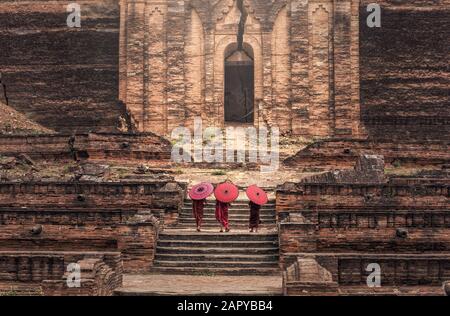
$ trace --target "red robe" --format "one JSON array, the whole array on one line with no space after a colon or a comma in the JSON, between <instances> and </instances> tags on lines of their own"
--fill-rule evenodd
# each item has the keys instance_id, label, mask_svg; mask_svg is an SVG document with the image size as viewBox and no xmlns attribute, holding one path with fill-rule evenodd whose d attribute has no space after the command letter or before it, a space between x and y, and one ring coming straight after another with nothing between
<instances>
[{"instance_id":1,"label":"red robe","mask_svg":"<svg viewBox=\"0 0 450 316\"><path fill-rule=\"evenodd\" d=\"M250 201L249 204L250 210L249 229L258 228L258 227L260 223L260 212L261 206L254 203Z\"/></svg>"},{"instance_id":2,"label":"red robe","mask_svg":"<svg viewBox=\"0 0 450 316\"><path fill-rule=\"evenodd\" d=\"M228 209L230 205L229 203L225 203L218 201L216 202L216 206L215 215L217 220L221 225L227 229L229 228L228 215Z\"/></svg>"},{"instance_id":3,"label":"red robe","mask_svg":"<svg viewBox=\"0 0 450 316\"><path fill-rule=\"evenodd\" d=\"M202 199L204 200L193 200L193 214L196 221L197 227L201 227L203 218L205 203L206 205L206 199Z\"/></svg>"}]
</instances>

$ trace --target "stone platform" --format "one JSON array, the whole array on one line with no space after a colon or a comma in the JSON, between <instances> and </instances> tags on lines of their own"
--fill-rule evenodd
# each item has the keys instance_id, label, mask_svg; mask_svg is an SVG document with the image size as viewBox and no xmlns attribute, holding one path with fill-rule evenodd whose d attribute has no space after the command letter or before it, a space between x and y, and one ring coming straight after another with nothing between
<instances>
[{"instance_id":1,"label":"stone platform","mask_svg":"<svg viewBox=\"0 0 450 316\"><path fill-rule=\"evenodd\" d=\"M159 296L170 295L193 296L201 296L203 295L212 296L277 296L282 295L282 280L281 276L206 276L147 274L145 275L124 275L123 282L123 286L115 291L115 296Z\"/></svg>"}]
</instances>

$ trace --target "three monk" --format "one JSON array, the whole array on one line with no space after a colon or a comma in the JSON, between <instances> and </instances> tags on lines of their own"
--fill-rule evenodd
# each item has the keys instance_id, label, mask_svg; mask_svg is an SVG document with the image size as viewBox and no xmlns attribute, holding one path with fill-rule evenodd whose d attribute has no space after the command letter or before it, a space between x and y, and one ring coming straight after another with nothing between
<instances>
[{"instance_id":1,"label":"three monk","mask_svg":"<svg viewBox=\"0 0 450 316\"><path fill-rule=\"evenodd\" d=\"M195 219L198 233L199 231L200 233L202 224L205 205L206 205L206 198L214 191L216 197L215 216L220 225L220 232L229 232L229 207L231 206L230 202L235 201L239 195L239 189L233 184L227 181L218 185L215 190L212 184L204 182L195 186L190 190L189 195L193 201L192 203L193 215ZM251 233L258 232L259 226L261 222L260 215L261 206L267 203L268 199L267 194L260 188L255 185L251 185L246 191L247 196L250 200L249 205L250 212L249 223L249 228Z\"/></svg>"}]
</instances>

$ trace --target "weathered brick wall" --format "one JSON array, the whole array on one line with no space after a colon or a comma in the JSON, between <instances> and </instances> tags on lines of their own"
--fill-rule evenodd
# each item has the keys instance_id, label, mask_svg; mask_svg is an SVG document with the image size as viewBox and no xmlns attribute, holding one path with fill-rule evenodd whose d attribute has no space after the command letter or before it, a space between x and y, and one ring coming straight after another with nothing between
<instances>
[{"instance_id":1,"label":"weathered brick wall","mask_svg":"<svg viewBox=\"0 0 450 316\"><path fill-rule=\"evenodd\" d=\"M317 174L301 179L301 182L306 183L352 183L375 184L387 183L387 179L384 170L385 166L383 156L375 155L362 155L357 161L355 167L351 170L335 170Z\"/></svg>"},{"instance_id":2,"label":"weathered brick wall","mask_svg":"<svg viewBox=\"0 0 450 316\"><path fill-rule=\"evenodd\" d=\"M293 211L321 209L381 209L385 208L396 209L443 209L447 208L450 202L450 188L448 184L440 183L422 183L419 178L414 185L410 184L395 184L391 183L385 184L339 184L321 183L323 184L288 183L277 188L277 213Z\"/></svg>"},{"instance_id":3,"label":"weathered brick wall","mask_svg":"<svg viewBox=\"0 0 450 316\"><path fill-rule=\"evenodd\" d=\"M450 248L450 217L448 213L450 202L449 180L445 177L414 178L410 177L391 178L388 182L372 183L359 183L358 178L343 184L340 177L333 179L321 176L310 178L300 183L287 183L277 188L277 212L280 219L279 225L280 263L283 268L287 269L284 274L284 288L287 295L329 294L333 295L378 294L408 294L413 295L441 293L440 286L450 272L450 258L447 254ZM313 258L318 262L315 266L323 268L331 273L333 282L337 283L336 290L325 286L326 282L310 282L303 280L297 264L290 267L292 263L303 258L307 261ZM366 282L368 274L365 269L369 263L379 263L382 270L382 288L374 289L367 287ZM352 171L345 171L345 175L350 174L357 175L364 160L360 160L359 167ZM381 171L381 165L373 161L376 170ZM322 183L313 183L322 179L331 181ZM302 273L307 275L314 269Z\"/></svg>"},{"instance_id":4,"label":"weathered brick wall","mask_svg":"<svg viewBox=\"0 0 450 316\"><path fill-rule=\"evenodd\" d=\"M162 217L163 212L178 212L184 197L184 189L175 182L163 181L159 182L128 182L122 183L100 182L78 182L0 183L0 190L0 241L1 249L17 250L68 251L80 250L91 251L120 251L123 257L125 270L130 272L147 271L152 264L159 227L158 219L152 214ZM31 231L38 225L42 225L42 232L36 234Z\"/></svg>"},{"instance_id":5,"label":"weathered brick wall","mask_svg":"<svg viewBox=\"0 0 450 316\"><path fill-rule=\"evenodd\" d=\"M81 274L80 287L67 287L67 280L70 276L68 272L63 275L62 280L55 281L53 280L46 280L42 282L43 294L47 296L111 296L114 294L114 290L122 286L122 273L111 267L102 260L97 258L86 258L75 262L80 265Z\"/></svg>"},{"instance_id":6,"label":"weathered brick wall","mask_svg":"<svg viewBox=\"0 0 450 316\"><path fill-rule=\"evenodd\" d=\"M305 295L309 296L320 295L320 296L333 295L337 295L337 282L333 281L331 273L320 265L318 263L314 258L298 258L293 264L287 267L283 274L283 287L285 295Z\"/></svg>"},{"instance_id":7,"label":"weathered brick wall","mask_svg":"<svg viewBox=\"0 0 450 316\"><path fill-rule=\"evenodd\" d=\"M78 1L82 8L82 29L69 29L66 25L66 0L48 1L3 0L0 10L0 68L8 88L11 105L42 124L63 131L114 130L125 109L117 104L120 72L120 99L125 102L142 130L153 130L162 134L181 124L189 125L193 116L203 110L205 118L220 123L223 109L220 70L214 61L221 53L216 51L217 24L223 14L230 11L231 1L151 1L141 2L112 0ZM382 0L382 28L366 27L366 6L373 0L360 0L358 33L358 1L274 1L246 1L252 21L247 30L255 39L247 38L255 52L257 117L259 123L279 124L282 130L306 135L335 136L361 135L359 124L359 98L361 93L362 117L370 136L402 139L431 137L449 140L449 98L447 93L450 77L448 68L449 44L449 0ZM200 71L191 71L192 55L204 56ZM186 103L186 96L196 95L192 105ZM235 41L234 28L231 33L222 33ZM199 45L205 48L201 51L188 49ZM192 83L200 93L191 93ZM201 41L195 35L203 30ZM122 57L119 65L119 50Z\"/></svg>"},{"instance_id":8,"label":"weathered brick wall","mask_svg":"<svg viewBox=\"0 0 450 316\"><path fill-rule=\"evenodd\" d=\"M308 168L331 169L346 169L354 167L359 156L366 154L371 155L383 155L385 162L389 167L393 165L406 167L411 166L430 166L441 167L450 164L449 142L445 141L411 141L401 143L387 139L378 141L370 140L356 140L335 139L316 142L306 147L293 156L286 158L283 162L286 166L308 169ZM384 135L385 138L390 135Z\"/></svg>"},{"instance_id":9,"label":"weathered brick wall","mask_svg":"<svg viewBox=\"0 0 450 316\"><path fill-rule=\"evenodd\" d=\"M165 160L169 160L171 156L171 144L165 139L150 133L142 134L88 133L90 134L62 135L10 136L0 136L0 154L7 156L16 156L20 154L26 154L35 159L58 160L62 159L69 160L75 159L69 145L69 141L72 136L74 137L73 147L77 153L77 158L81 160L87 160L92 161L101 160L129 162L132 161Z\"/></svg>"},{"instance_id":10,"label":"weathered brick wall","mask_svg":"<svg viewBox=\"0 0 450 316\"><path fill-rule=\"evenodd\" d=\"M67 4L74 2L63 0L54 1L44 0L29 1L21 0L2 0L0 8L0 70L3 74L3 81L7 86L10 105L44 126L60 131L77 131L104 130L109 131L116 130L119 116L124 114L124 108L117 104L118 91L119 21L118 0L75 1L81 5L82 15L81 28L69 28L66 23L68 14L66 10Z\"/></svg>"},{"instance_id":11,"label":"weathered brick wall","mask_svg":"<svg viewBox=\"0 0 450 316\"><path fill-rule=\"evenodd\" d=\"M65 209L53 210L19 209L2 208L0 214L0 246L2 250L56 251L120 251L124 262L124 270L129 271L147 271L152 264L158 232L159 225L155 218L148 212L144 213L134 210L106 210L102 209L76 210ZM40 224L42 230L39 234L31 232Z\"/></svg>"},{"instance_id":12,"label":"weathered brick wall","mask_svg":"<svg viewBox=\"0 0 450 316\"><path fill-rule=\"evenodd\" d=\"M287 295L329 294L334 295L366 295L370 294L399 295L444 295L441 284L450 277L450 257L445 254L374 254L349 254L301 254L292 258L294 266L289 268L284 275L284 290ZM313 259L320 268L331 274L335 289L328 287L328 294L319 286L327 283L320 279L315 282L302 282L300 275L295 273L300 263L312 261ZM381 288L368 288L367 279L371 272L365 270L370 263L379 263L381 270ZM315 270L309 267L310 272Z\"/></svg>"},{"instance_id":13,"label":"weathered brick wall","mask_svg":"<svg viewBox=\"0 0 450 316\"><path fill-rule=\"evenodd\" d=\"M387 183L372 184L350 183L288 183L277 188L277 211L279 219L281 261L284 265L287 253L298 252L306 252L313 253L320 252L371 251L379 253L388 252L435 252L448 251L450 244L449 238L450 218L447 213L450 202L449 184L447 179L433 178L424 179L416 178L392 179Z\"/></svg>"},{"instance_id":14,"label":"weathered brick wall","mask_svg":"<svg viewBox=\"0 0 450 316\"><path fill-rule=\"evenodd\" d=\"M297 213L291 213L291 217L300 216L305 218L305 222L301 223L287 219L279 224L280 232L280 251L282 255L295 252L343 252L347 251L376 252L431 252L450 251L450 217L447 209L439 210L417 210L411 208L403 211L386 209L368 210L328 210L304 211ZM398 236L398 229L407 231L407 235L403 237Z\"/></svg>"},{"instance_id":15,"label":"weathered brick wall","mask_svg":"<svg viewBox=\"0 0 450 316\"><path fill-rule=\"evenodd\" d=\"M149 182L151 181L141 182L132 181L126 182L57 182L49 181L47 182L4 182L0 183L0 206L17 207L49 208L53 209L60 208L87 208L118 209L122 207L129 209L174 210L178 210L183 200L184 194L184 189L176 182L161 181Z\"/></svg>"},{"instance_id":16,"label":"weathered brick wall","mask_svg":"<svg viewBox=\"0 0 450 316\"><path fill-rule=\"evenodd\" d=\"M120 253L106 252L99 253L73 252L48 252L0 251L0 292L1 293L8 294L57 295L90 295L88 296L101 295L103 296L112 295L114 290L122 285L122 275L123 271ZM68 288L66 282L68 274L67 268L70 263L79 264L81 269L81 287L77 288Z\"/></svg>"},{"instance_id":17,"label":"weathered brick wall","mask_svg":"<svg viewBox=\"0 0 450 316\"><path fill-rule=\"evenodd\" d=\"M450 140L450 95L448 89L450 82L450 2L446 0L362 0L360 11L361 16L360 31L361 99L363 120L370 136L385 138L395 138L402 142L408 138L430 138ZM382 9L381 28L368 28L366 24L366 5L374 2L380 4Z\"/></svg>"},{"instance_id":18,"label":"weathered brick wall","mask_svg":"<svg viewBox=\"0 0 450 316\"><path fill-rule=\"evenodd\" d=\"M244 35L244 45L254 60L254 124L261 126L278 126L283 133L293 132L304 135L331 136L335 134L343 136L360 135L359 117L358 6L350 1L273 1L247 0L244 6L248 15ZM179 126L192 126L194 116L200 116L211 125L224 126L224 60L236 45L240 15L234 0L208 1L188 0L184 1L166 0L121 0L120 5L122 19L120 37L120 99L125 102L138 123L139 129L164 134Z\"/></svg>"}]
</instances>

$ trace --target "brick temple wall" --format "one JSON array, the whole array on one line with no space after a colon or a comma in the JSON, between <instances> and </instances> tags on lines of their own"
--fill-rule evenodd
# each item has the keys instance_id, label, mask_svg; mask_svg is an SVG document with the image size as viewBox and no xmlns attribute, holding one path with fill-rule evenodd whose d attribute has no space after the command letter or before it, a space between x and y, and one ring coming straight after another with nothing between
<instances>
[{"instance_id":1,"label":"brick temple wall","mask_svg":"<svg viewBox=\"0 0 450 316\"><path fill-rule=\"evenodd\" d=\"M449 92L450 78L450 2L446 0L362 0L360 11L361 17L360 30L361 34L360 43L361 101L363 121L370 136L385 138L395 138L401 141L408 138L422 139L427 138L450 140L450 96ZM368 28L365 24L365 18L368 14L364 6L373 2L379 3L382 9L381 18L381 28Z\"/></svg>"},{"instance_id":2,"label":"brick temple wall","mask_svg":"<svg viewBox=\"0 0 450 316\"><path fill-rule=\"evenodd\" d=\"M222 68L224 53L236 38L236 13L231 0L211 1L152 1L117 0L77 1L82 7L82 29L69 29L66 25L66 6L70 1L23 1L4 0L0 9L0 70L4 76L11 105L43 125L62 131L115 130L126 108L118 105L118 99L125 102L140 129L165 134L180 125L191 126L193 117L202 112L205 120L220 125L223 114ZM360 136L365 133L359 124L361 116L369 136L403 140L407 138L426 138L449 139L448 84L449 0L383 0L377 1L382 7L382 28L366 27L366 6L371 0L352 1L279 1L269 4L265 1L247 0L246 4L249 14L245 40L252 48L255 61L256 124L278 124L282 130L302 135L331 136ZM359 112L361 96L362 117Z\"/></svg>"},{"instance_id":3,"label":"brick temple wall","mask_svg":"<svg viewBox=\"0 0 450 316\"><path fill-rule=\"evenodd\" d=\"M391 295L443 295L441 285L449 276L450 271L449 240L450 222L448 208L450 201L449 182L447 177L423 178L403 177L384 179L372 176L373 183L360 183L359 180L370 180L360 176L357 168L353 171L330 172L304 179L301 183L287 183L277 188L277 214L279 219L280 253L280 265L286 270L283 274L283 286L286 295L374 295L378 294ZM365 270L369 263L376 263L381 266L381 288L369 288L366 283L369 273ZM381 175L383 169L381 164L375 166ZM352 179L347 177L351 172L356 177ZM326 183L314 183L328 178Z\"/></svg>"},{"instance_id":4,"label":"brick temple wall","mask_svg":"<svg viewBox=\"0 0 450 316\"><path fill-rule=\"evenodd\" d=\"M450 257L446 254L378 254L362 253L358 254L350 253L335 254L330 252L325 254L300 254L292 258L294 264L289 267L283 275L284 294L297 296L324 295L445 295L441 285L450 277ZM379 263L381 287L367 287L367 280L370 273L364 269L372 263Z\"/></svg>"},{"instance_id":5,"label":"brick temple wall","mask_svg":"<svg viewBox=\"0 0 450 316\"><path fill-rule=\"evenodd\" d=\"M165 139L151 133L139 134L99 133L91 133L87 134L65 135L64 134L44 135L12 136L0 136L0 154L7 156L18 156L24 153L33 159L54 160L73 160L75 151L77 159L87 161L117 161L130 163L145 162L151 160L166 161L170 160L171 154L171 144ZM70 147L69 142L72 136L74 139L73 148Z\"/></svg>"},{"instance_id":6,"label":"brick temple wall","mask_svg":"<svg viewBox=\"0 0 450 316\"><path fill-rule=\"evenodd\" d=\"M57 208L96 208L111 209L124 207L134 209L177 211L182 203L184 196L184 188L174 181L147 181L107 182L60 182L56 181L30 182L0 182L0 205L10 207Z\"/></svg>"},{"instance_id":7,"label":"brick temple wall","mask_svg":"<svg viewBox=\"0 0 450 316\"><path fill-rule=\"evenodd\" d=\"M398 252L435 252L448 251L450 245L448 237L450 218L447 214L449 202L449 186L448 181L436 179L435 181L410 178L392 181L384 184L316 183L287 184L277 189L277 211L280 222L280 251L283 263L288 253L305 252L309 253L357 251L365 252L369 250L375 253Z\"/></svg>"},{"instance_id":8,"label":"brick temple wall","mask_svg":"<svg viewBox=\"0 0 450 316\"><path fill-rule=\"evenodd\" d=\"M123 115L124 109L118 105L119 10L117 0L75 1L57 1L39 0L35 1L15 0L2 0L0 8L0 71L3 75L3 82L6 84L10 105L44 126L60 131L86 132L91 130L112 131L116 130L119 116ZM73 2L80 4L82 9L82 28L69 28L66 23L67 15L66 6Z\"/></svg>"},{"instance_id":9,"label":"brick temple wall","mask_svg":"<svg viewBox=\"0 0 450 316\"><path fill-rule=\"evenodd\" d=\"M114 210L96 209L82 210L78 209L42 210L31 208L17 209L2 207L0 217L0 226L3 230L0 234L0 248L4 251L25 251L34 252L39 251L46 253L57 251L67 252L71 251L82 252L120 252L122 257L124 270L128 272L145 272L149 270L153 262L158 232L158 226L154 217L148 214L142 214L135 210ZM38 234L33 234L32 229L41 224L42 232Z\"/></svg>"},{"instance_id":10,"label":"brick temple wall","mask_svg":"<svg viewBox=\"0 0 450 316\"><path fill-rule=\"evenodd\" d=\"M411 208L407 210L378 209L374 210L354 210L344 209L308 211L303 211L296 213L291 213L292 218L296 214L309 220L305 223L300 223L293 221L287 221L280 223L280 250L282 254L301 252L365 252L369 251L374 253L391 252L430 252L449 251L450 247L449 233L450 229L450 217L447 209L435 210L417 210ZM404 238L397 236L397 229L405 229L408 236Z\"/></svg>"},{"instance_id":11,"label":"brick temple wall","mask_svg":"<svg viewBox=\"0 0 450 316\"><path fill-rule=\"evenodd\" d=\"M346 1L277 1L270 3L266 1L247 0L243 3L248 14L244 35L244 48L253 59L255 92L254 126L278 126L282 132L314 136L359 136L361 132L359 123L358 38L358 2ZM150 0L146 1L122 0L120 4L122 19L120 37L120 98L128 107L141 131L151 131L161 134L170 133L174 127L183 126L191 127L195 116L200 116L210 125L224 127L224 61L236 47L240 13L235 0L201 1Z\"/></svg>"},{"instance_id":12,"label":"brick temple wall","mask_svg":"<svg viewBox=\"0 0 450 316\"><path fill-rule=\"evenodd\" d=\"M174 182L162 181L153 182L130 182L122 183L100 182L50 182L0 183L0 249L6 250L51 251L77 251L90 252L118 251L122 254L125 272L148 271L152 263L160 224L163 225L163 212L178 212L184 197L184 190Z\"/></svg>"},{"instance_id":13,"label":"brick temple wall","mask_svg":"<svg viewBox=\"0 0 450 316\"><path fill-rule=\"evenodd\" d=\"M113 294L114 289L122 285L122 277L123 269L120 253L114 252L104 252L100 253L88 252L46 252L0 251L0 269L2 272L0 275L0 293L7 295L40 295L53 296L66 295L108 296ZM80 264L81 280L80 288L69 288L66 281L68 276L67 270L68 264Z\"/></svg>"},{"instance_id":14,"label":"brick temple wall","mask_svg":"<svg viewBox=\"0 0 450 316\"><path fill-rule=\"evenodd\" d=\"M427 181L424 183L419 179L413 182L397 184L393 183L383 184L361 184L339 183L299 183L297 184L289 183L277 188L277 212L279 213L309 209L333 209L340 208L363 209L391 208L394 209L406 209L410 208L419 209L436 208L440 209L448 207L449 203L450 189L448 183L430 183Z\"/></svg>"},{"instance_id":15,"label":"brick temple wall","mask_svg":"<svg viewBox=\"0 0 450 316\"><path fill-rule=\"evenodd\" d=\"M356 163L360 155L368 154L371 155L382 155L387 166L391 167L417 167L442 168L450 164L449 142L436 140L430 141L420 140L414 140L399 142L384 138L390 136L385 134L382 139L374 140L359 140L337 139L319 141L307 146L294 155L285 159L283 162L286 166L309 170L312 168L319 170L328 169L345 169L352 168Z\"/></svg>"}]
</instances>

